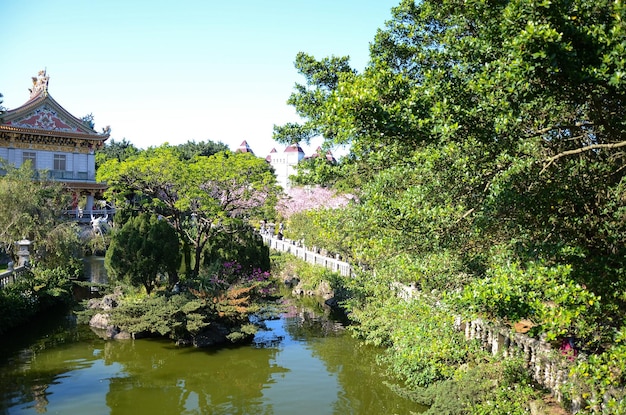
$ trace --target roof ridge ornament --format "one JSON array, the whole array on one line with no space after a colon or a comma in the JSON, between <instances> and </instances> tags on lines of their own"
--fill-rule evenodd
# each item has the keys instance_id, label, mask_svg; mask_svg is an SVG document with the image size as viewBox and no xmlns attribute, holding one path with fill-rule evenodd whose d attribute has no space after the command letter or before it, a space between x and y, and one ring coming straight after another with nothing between
<instances>
[{"instance_id":1,"label":"roof ridge ornament","mask_svg":"<svg viewBox=\"0 0 626 415\"><path fill-rule=\"evenodd\" d=\"M43 93L44 95L48 95L48 87L49 75L48 77L45 68L44 70L40 70L37 77L32 77L33 87L29 89L30 93L30 99L35 98Z\"/></svg>"}]
</instances>

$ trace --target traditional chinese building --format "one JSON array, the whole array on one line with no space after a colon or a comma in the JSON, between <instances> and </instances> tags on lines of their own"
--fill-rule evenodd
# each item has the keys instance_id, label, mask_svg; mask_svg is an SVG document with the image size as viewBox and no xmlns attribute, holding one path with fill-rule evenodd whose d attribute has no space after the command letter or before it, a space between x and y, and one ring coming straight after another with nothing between
<instances>
[{"instance_id":1,"label":"traditional chinese building","mask_svg":"<svg viewBox=\"0 0 626 415\"><path fill-rule=\"evenodd\" d=\"M107 185L95 181L95 150L103 146L105 141L109 138L110 128L105 128L102 133L96 133L90 120L82 120L73 116L48 94L48 77L45 71L40 71L37 77L33 77L33 85L30 91L30 98L24 105L0 115L0 157L10 164L18 167L29 161L35 170L41 172L45 171L50 178L64 183L67 189L72 193L74 202L72 207L77 217L85 214L87 218L93 213L103 213L98 205L94 209L94 200L100 197ZM81 207L79 215L79 203L82 199Z\"/></svg>"}]
</instances>

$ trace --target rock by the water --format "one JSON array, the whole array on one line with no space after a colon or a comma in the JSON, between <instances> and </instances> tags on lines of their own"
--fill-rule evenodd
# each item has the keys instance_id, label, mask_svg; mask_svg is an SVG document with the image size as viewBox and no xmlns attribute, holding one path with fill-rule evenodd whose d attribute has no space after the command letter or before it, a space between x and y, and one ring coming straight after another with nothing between
<instances>
[{"instance_id":1,"label":"rock by the water","mask_svg":"<svg viewBox=\"0 0 626 415\"><path fill-rule=\"evenodd\" d=\"M292 294L298 296L317 296L321 297L325 300L327 300L335 297L335 292L327 281L322 281L316 289L310 289L308 290L304 289L304 286L300 281L292 291Z\"/></svg>"},{"instance_id":2,"label":"rock by the water","mask_svg":"<svg viewBox=\"0 0 626 415\"><path fill-rule=\"evenodd\" d=\"M89 324L90 326L98 329L102 329L106 330L109 325L110 314L106 313L96 313L90 320Z\"/></svg>"}]
</instances>

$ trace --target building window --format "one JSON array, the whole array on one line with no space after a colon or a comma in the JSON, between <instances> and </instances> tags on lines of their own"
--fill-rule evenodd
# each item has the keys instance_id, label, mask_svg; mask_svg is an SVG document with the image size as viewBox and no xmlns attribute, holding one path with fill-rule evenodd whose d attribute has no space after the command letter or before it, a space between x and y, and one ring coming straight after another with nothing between
<instances>
[{"instance_id":1,"label":"building window","mask_svg":"<svg viewBox=\"0 0 626 415\"><path fill-rule=\"evenodd\" d=\"M65 171L66 169L66 155L60 154L55 154L54 157L54 161L53 170L58 171Z\"/></svg>"},{"instance_id":2,"label":"building window","mask_svg":"<svg viewBox=\"0 0 626 415\"><path fill-rule=\"evenodd\" d=\"M30 161L31 166L34 170L36 167L36 153L34 152L28 151L24 151L22 155L23 155L22 165L23 164L25 164Z\"/></svg>"}]
</instances>

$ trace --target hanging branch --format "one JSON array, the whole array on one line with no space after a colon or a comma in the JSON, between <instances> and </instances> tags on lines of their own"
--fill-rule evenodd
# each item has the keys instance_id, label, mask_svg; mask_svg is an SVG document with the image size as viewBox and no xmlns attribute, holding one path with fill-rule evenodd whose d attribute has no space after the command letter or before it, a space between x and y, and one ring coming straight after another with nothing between
<instances>
[{"instance_id":1,"label":"hanging branch","mask_svg":"<svg viewBox=\"0 0 626 415\"><path fill-rule=\"evenodd\" d=\"M545 164L540 173L541 175L552 163L560 158L571 155L578 154L588 151L599 149L617 148L621 147L626 146L626 141L621 141L621 142L605 144L595 144L571 150L564 151L546 159L544 162Z\"/></svg>"}]
</instances>

